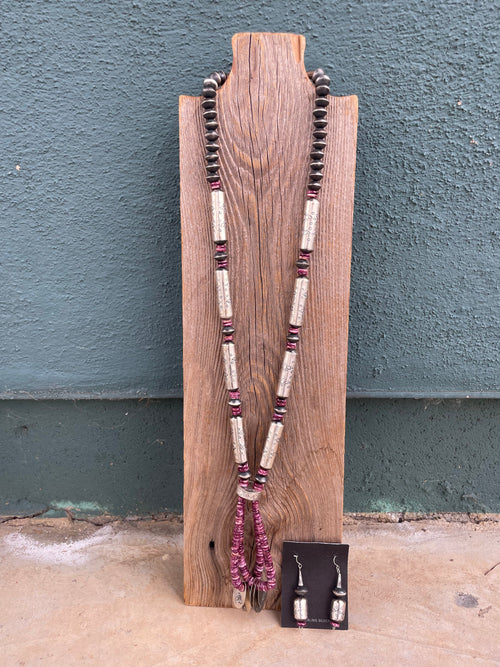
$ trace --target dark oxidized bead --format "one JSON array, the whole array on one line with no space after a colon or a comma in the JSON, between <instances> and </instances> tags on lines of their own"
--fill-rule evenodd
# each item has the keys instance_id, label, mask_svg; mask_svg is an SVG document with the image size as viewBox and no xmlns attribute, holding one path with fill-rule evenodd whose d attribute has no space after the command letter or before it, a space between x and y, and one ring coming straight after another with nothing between
<instances>
[{"instance_id":1,"label":"dark oxidized bead","mask_svg":"<svg viewBox=\"0 0 500 667\"><path fill-rule=\"evenodd\" d=\"M216 90L212 88L203 88L202 93L203 97L206 98L215 98L217 93L216 94Z\"/></svg>"},{"instance_id":2,"label":"dark oxidized bead","mask_svg":"<svg viewBox=\"0 0 500 667\"><path fill-rule=\"evenodd\" d=\"M330 84L330 77L324 73L317 77L316 77L314 82L316 86L324 85L329 86Z\"/></svg>"},{"instance_id":3,"label":"dark oxidized bead","mask_svg":"<svg viewBox=\"0 0 500 667\"><path fill-rule=\"evenodd\" d=\"M300 258L295 263L298 268L304 269L309 267L309 263L308 260ZM294 334L289 334L292 335L296 335Z\"/></svg>"},{"instance_id":4,"label":"dark oxidized bead","mask_svg":"<svg viewBox=\"0 0 500 667\"><path fill-rule=\"evenodd\" d=\"M204 79L203 83L203 87L206 88L211 88L216 89L218 85L215 79L209 77L209 78Z\"/></svg>"},{"instance_id":5,"label":"dark oxidized bead","mask_svg":"<svg viewBox=\"0 0 500 667\"><path fill-rule=\"evenodd\" d=\"M210 142L216 142L219 137L218 133L213 131L211 131L205 133L205 139Z\"/></svg>"},{"instance_id":6,"label":"dark oxidized bead","mask_svg":"<svg viewBox=\"0 0 500 667\"><path fill-rule=\"evenodd\" d=\"M258 474L255 476L255 480L260 483L264 485L267 481L267 477L266 475L262 475Z\"/></svg>"},{"instance_id":7,"label":"dark oxidized bead","mask_svg":"<svg viewBox=\"0 0 500 667\"><path fill-rule=\"evenodd\" d=\"M210 74L209 78L210 78L216 81L218 86L219 86L222 84L222 80L220 76L219 72L214 72Z\"/></svg>"},{"instance_id":8,"label":"dark oxidized bead","mask_svg":"<svg viewBox=\"0 0 500 667\"><path fill-rule=\"evenodd\" d=\"M304 586L297 586L297 587L294 591L297 595L302 597L306 595L308 591L308 589Z\"/></svg>"},{"instance_id":9,"label":"dark oxidized bead","mask_svg":"<svg viewBox=\"0 0 500 667\"><path fill-rule=\"evenodd\" d=\"M326 96L330 93L330 89L329 86L325 85L318 85L316 88L316 94L319 96Z\"/></svg>"},{"instance_id":10,"label":"dark oxidized bead","mask_svg":"<svg viewBox=\"0 0 500 667\"><path fill-rule=\"evenodd\" d=\"M324 119L315 119L313 122L314 126L317 128L323 128L327 126L328 122Z\"/></svg>"},{"instance_id":11,"label":"dark oxidized bead","mask_svg":"<svg viewBox=\"0 0 500 667\"><path fill-rule=\"evenodd\" d=\"M309 182L308 185L308 189L310 190L319 191L321 188L321 183L319 182L313 181L315 182Z\"/></svg>"},{"instance_id":12,"label":"dark oxidized bead","mask_svg":"<svg viewBox=\"0 0 500 667\"><path fill-rule=\"evenodd\" d=\"M317 78L325 74L323 69L321 68L317 68L313 73L311 78L314 84L316 82Z\"/></svg>"},{"instance_id":13,"label":"dark oxidized bead","mask_svg":"<svg viewBox=\"0 0 500 667\"><path fill-rule=\"evenodd\" d=\"M251 477L251 472L249 471L241 471L243 472L238 472L238 477L243 480L249 480Z\"/></svg>"},{"instance_id":14,"label":"dark oxidized bead","mask_svg":"<svg viewBox=\"0 0 500 667\"><path fill-rule=\"evenodd\" d=\"M208 130L216 130L218 127L218 122L215 120L207 120L205 124L205 128Z\"/></svg>"},{"instance_id":15,"label":"dark oxidized bead","mask_svg":"<svg viewBox=\"0 0 500 667\"><path fill-rule=\"evenodd\" d=\"M319 171L323 169L324 167L324 163L320 161L316 161L311 163L311 169L315 171Z\"/></svg>"},{"instance_id":16,"label":"dark oxidized bead","mask_svg":"<svg viewBox=\"0 0 500 667\"><path fill-rule=\"evenodd\" d=\"M219 155L218 157L217 153L207 153L205 156L205 160L208 162L215 162L219 160Z\"/></svg>"},{"instance_id":17,"label":"dark oxidized bead","mask_svg":"<svg viewBox=\"0 0 500 667\"><path fill-rule=\"evenodd\" d=\"M228 325L228 326L223 327L222 331L224 335L230 335L234 334L235 331L234 327ZM214 258L218 259L217 256L218 253L216 253L216 257ZM227 253L226 256L227 258Z\"/></svg>"},{"instance_id":18,"label":"dark oxidized bead","mask_svg":"<svg viewBox=\"0 0 500 667\"><path fill-rule=\"evenodd\" d=\"M286 407L282 406L275 406L274 408L274 412L278 414L284 415L287 412ZM287 338L288 340L288 335Z\"/></svg>"},{"instance_id":19,"label":"dark oxidized bead","mask_svg":"<svg viewBox=\"0 0 500 667\"><path fill-rule=\"evenodd\" d=\"M228 256L226 252L221 251L217 251L214 255L214 259L218 261L221 261L226 260ZM225 331L225 328L223 328L223 333L227 333ZM234 333L234 329L233 328L233 332L230 333Z\"/></svg>"},{"instance_id":20,"label":"dark oxidized bead","mask_svg":"<svg viewBox=\"0 0 500 667\"><path fill-rule=\"evenodd\" d=\"M217 117L217 113L215 109L209 109L203 112L203 117L207 120L215 119Z\"/></svg>"},{"instance_id":21,"label":"dark oxidized bead","mask_svg":"<svg viewBox=\"0 0 500 667\"><path fill-rule=\"evenodd\" d=\"M219 145L216 143L209 143L205 145L205 149L208 151L213 152L217 151L219 149Z\"/></svg>"},{"instance_id":22,"label":"dark oxidized bead","mask_svg":"<svg viewBox=\"0 0 500 667\"><path fill-rule=\"evenodd\" d=\"M209 172L217 172L220 168L220 164L215 162L206 165L206 171Z\"/></svg>"},{"instance_id":23,"label":"dark oxidized bead","mask_svg":"<svg viewBox=\"0 0 500 667\"><path fill-rule=\"evenodd\" d=\"M315 106L318 107L327 107L329 104L329 100L325 97L319 97L315 99Z\"/></svg>"},{"instance_id":24,"label":"dark oxidized bead","mask_svg":"<svg viewBox=\"0 0 500 667\"><path fill-rule=\"evenodd\" d=\"M309 176L309 178L313 181L319 181L323 178L323 174L319 171L312 171Z\"/></svg>"},{"instance_id":25,"label":"dark oxidized bead","mask_svg":"<svg viewBox=\"0 0 500 667\"><path fill-rule=\"evenodd\" d=\"M217 174L211 174L206 176L206 180L210 183L216 182L220 180L220 176Z\"/></svg>"},{"instance_id":26,"label":"dark oxidized bead","mask_svg":"<svg viewBox=\"0 0 500 667\"><path fill-rule=\"evenodd\" d=\"M214 99L204 99L201 104L203 108L208 109L214 109L216 105L216 103Z\"/></svg>"},{"instance_id":27,"label":"dark oxidized bead","mask_svg":"<svg viewBox=\"0 0 500 667\"><path fill-rule=\"evenodd\" d=\"M300 339L298 334L288 334L287 337L286 337L289 342L295 343L299 342ZM277 410L277 406L275 409L275 413Z\"/></svg>"},{"instance_id":28,"label":"dark oxidized bead","mask_svg":"<svg viewBox=\"0 0 500 667\"><path fill-rule=\"evenodd\" d=\"M223 71L221 70L217 72L221 80L221 85L225 82L227 78L227 74Z\"/></svg>"},{"instance_id":29,"label":"dark oxidized bead","mask_svg":"<svg viewBox=\"0 0 500 667\"><path fill-rule=\"evenodd\" d=\"M316 128L313 132L313 136L317 139L324 139L327 135L327 131L319 128Z\"/></svg>"},{"instance_id":30,"label":"dark oxidized bead","mask_svg":"<svg viewBox=\"0 0 500 667\"><path fill-rule=\"evenodd\" d=\"M241 406L241 400L239 399L230 399L228 402L231 407L237 407Z\"/></svg>"},{"instance_id":31,"label":"dark oxidized bead","mask_svg":"<svg viewBox=\"0 0 500 667\"><path fill-rule=\"evenodd\" d=\"M322 118L326 117L327 113L327 110L323 108L315 108L313 111L313 115L317 118Z\"/></svg>"},{"instance_id":32,"label":"dark oxidized bead","mask_svg":"<svg viewBox=\"0 0 500 667\"><path fill-rule=\"evenodd\" d=\"M315 160L322 160L324 157L324 152L320 150L315 150L310 153L311 158Z\"/></svg>"},{"instance_id":33,"label":"dark oxidized bead","mask_svg":"<svg viewBox=\"0 0 500 667\"><path fill-rule=\"evenodd\" d=\"M327 144L326 143L325 141L321 140L317 140L313 142L313 147L316 149L321 151L325 149Z\"/></svg>"}]
</instances>

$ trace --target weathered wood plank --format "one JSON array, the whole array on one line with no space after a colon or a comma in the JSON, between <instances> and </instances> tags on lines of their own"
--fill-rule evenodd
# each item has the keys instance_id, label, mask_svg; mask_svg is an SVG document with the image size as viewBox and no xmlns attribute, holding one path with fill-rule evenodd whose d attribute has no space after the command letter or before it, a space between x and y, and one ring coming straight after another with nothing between
<instances>
[{"instance_id":1,"label":"weathered wood plank","mask_svg":"<svg viewBox=\"0 0 500 667\"><path fill-rule=\"evenodd\" d=\"M233 36L233 67L218 96L221 175L226 195L229 263L242 407L250 464L255 472L267 433L284 349L300 240L311 142L314 87L307 77L303 62L305 39L297 34L244 33ZM343 474L349 285L357 118L357 97L330 97L329 129L319 223L310 272L311 284L298 351L297 366L281 445L261 505L279 577L282 540L342 540ZM205 181L201 97L179 97L182 252L184 379L184 440L185 602L192 605L231 606L231 589L229 569L231 531L236 501L236 473L233 461L227 400L223 374L220 326L216 301L209 187ZM279 606L279 590L268 598L268 608ZM335 87L335 72L330 73Z\"/></svg>"}]
</instances>

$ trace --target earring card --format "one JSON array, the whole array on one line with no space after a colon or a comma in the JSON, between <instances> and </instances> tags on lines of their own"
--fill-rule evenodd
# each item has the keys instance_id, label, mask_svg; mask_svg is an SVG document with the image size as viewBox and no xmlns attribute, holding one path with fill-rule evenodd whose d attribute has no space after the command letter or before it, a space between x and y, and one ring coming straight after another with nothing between
<instances>
[{"instance_id":1,"label":"earring card","mask_svg":"<svg viewBox=\"0 0 500 667\"><path fill-rule=\"evenodd\" d=\"M294 599L298 596L294 591L297 586L299 569L295 557L296 555L302 566L303 585L309 590L306 595L308 611L308 616L306 628L331 629L330 618L330 611L338 576L333 560L335 556L340 569L343 589L347 591L347 596L343 598L346 602L346 610L344 619L339 626L338 630L347 630L349 605L348 600L348 557L349 545L338 543L283 541L281 608L281 626L298 628L293 613Z\"/></svg>"}]
</instances>

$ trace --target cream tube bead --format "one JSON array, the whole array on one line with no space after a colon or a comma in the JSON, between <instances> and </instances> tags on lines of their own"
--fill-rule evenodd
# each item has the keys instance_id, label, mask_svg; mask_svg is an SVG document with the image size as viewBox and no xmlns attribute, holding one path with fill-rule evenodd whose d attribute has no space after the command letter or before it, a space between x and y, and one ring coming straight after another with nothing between
<instances>
[{"instance_id":1,"label":"cream tube bead","mask_svg":"<svg viewBox=\"0 0 500 667\"><path fill-rule=\"evenodd\" d=\"M213 239L215 243L226 242L225 210L224 193L222 190L213 190L211 194L212 196L212 217Z\"/></svg>"},{"instance_id":2,"label":"cream tube bead","mask_svg":"<svg viewBox=\"0 0 500 667\"><path fill-rule=\"evenodd\" d=\"M301 327L305 310L305 305L308 291L309 281L308 277L297 277L295 283L295 288L292 305L290 319L289 323L295 327Z\"/></svg>"},{"instance_id":3,"label":"cream tube bead","mask_svg":"<svg viewBox=\"0 0 500 667\"><path fill-rule=\"evenodd\" d=\"M236 363L235 344L231 342L227 342L222 344L224 362L224 366L226 386L227 390L236 390L238 387L238 381Z\"/></svg>"},{"instance_id":4,"label":"cream tube bead","mask_svg":"<svg viewBox=\"0 0 500 667\"><path fill-rule=\"evenodd\" d=\"M247 457L243 426L242 416L230 417L234 455L236 463L241 464L247 462Z\"/></svg>"},{"instance_id":5,"label":"cream tube bead","mask_svg":"<svg viewBox=\"0 0 500 667\"><path fill-rule=\"evenodd\" d=\"M260 462L260 467L264 468L268 470L272 467L283 431L284 426L282 422L272 421L270 425Z\"/></svg>"},{"instance_id":6,"label":"cream tube bead","mask_svg":"<svg viewBox=\"0 0 500 667\"><path fill-rule=\"evenodd\" d=\"M232 308L229 284L229 277L227 269L223 268L215 271L216 278L217 294L220 318L224 319L228 319L232 317Z\"/></svg>"},{"instance_id":7,"label":"cream tube bead","mask_svg":"<svg viewBox=\"0 0 500 667\"><path fill-rule=\"evenodd\" d=\"M296 352L294 351L287 350L284 356L281 371L277 394L280 397L284 398L288 397L292 382L296 359Z\"/></svg>"},{"instance_id":8,"label":"cream tube bead","mask_svg":"<svg viewBox=\"0 0 500 667\"><path fill-rule=\"evenodd\" d=\"M303 223L303 230L300 248L302 250L312 251L317 227L317 222L319 211L319 200L315 198L308 198L305 205Z\"/></svg>"},{"instance_id":9,"label":"cream tube bead","mask_svg":"<svg viewBox=\"0 0 500 667\"><path fill-rule=\"evenodd\" d=\"M294 599L293 607L294 615L294 619L298 621L307 621L308 619L307 599L304 597L298 597Z\"/></svg>"}]
</instances>

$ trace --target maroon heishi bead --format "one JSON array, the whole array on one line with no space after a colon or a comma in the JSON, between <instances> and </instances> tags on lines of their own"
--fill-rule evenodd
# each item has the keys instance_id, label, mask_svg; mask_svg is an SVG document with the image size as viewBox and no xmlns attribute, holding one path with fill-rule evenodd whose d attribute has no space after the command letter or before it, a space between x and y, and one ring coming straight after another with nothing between
<instances>
[{"instance_id":1,"label":"maroon heishi bead","mask_svg":"<svg viewBox=\"0 0 500 667\"><path fill-rule=\"evenodd\" d=\"M286 407L287 403L287 399L285 398L276 397L276 404L279 406ZM292 331L290 330L291 328L289 329L290 333L297 333L298 331L298 329L297 328L293 328L294 330Z\"/></svg>"},{"instance_id":2,"label":"maroon heishi bead","mask_svg":"<svg viewBox=\"0 0 500 667\"><path fill-rule=\"evenodd\" d=\"M288 350L295 350L297 345L297 344L293 342L287 341L286 348Z\"/></svg>"},{"instance_id":3,"label":"maroon heishi bead","mask_svg":"<svg viewBox=\"0 0 500 667\"><path fill-rule=\"evenodd\" d=\"M223 319L222 322L223 327L227 327L231 326L231 327L233 326L232 321L231 319Z\"/></svg>"},{"instance_id":4,"label":"maroon heishi bead","mask_svg":"<svg viewBox=\"0 0 500 667\"><path fill-rule=\"evenodd\" d=\"M304 260L310 261L310 252L308 251L301 251L299 255L300 260L301 259L306 259Z\"/></svg>"},{"instance_id":5,"label":"maroon heishi bead","mask_svg":"<svg viewBox=\"0 0 500 667\"><path fill-rule=\"evenodd\" d=\"M233 340L233 335L231 334L224 334L223 337L223 341L224 343L228 342L232 342Z\"/></svg>"},{"instance_id":6,"label":"maroon heishi bead","mask_svg":"<svg viewBox=\"0 0 500 667\"><path fill-rule=\"evenodd\" d=\"M299 332L299 327L290 326L288 330L288 333L291 334L298 334Z\"/></svg>"},{"instance_id":7,"label":"maroon heishi bead","mask_svg":"<svg viewBox=\"0 0 500 667\"><path fill-rule=\"evenodd\" d=\"M210 184L212 190L217 190L221 189L221 183L220 181L216 181L211 183Z\"/></svg>"},{"instance_id":8,"label":"maroon heishi bead","mask_svg":"<svg viewBox=\"0 0 500 667\"><path fill-rule=\"evenodd\" d=\"M231 410L232 416L239 416L242 414L241 407L242 406L239 406L235 407L231 407Z\"/></svg>"},{"instance_id":9,"label":"maroon heishi bead","mask_svg":"<svg viewBox=\"0 0 500 667\"><path fill-rule=\"evenodd\" d=\"M277 421L282 422L283 420L283 415L277 414L279 413L274 412L272 418L273 421Z\"/></svg>"},{"instance_id":10,"label":"maroon heishi bead","mask_svg":"<svg viewBox=\"0 0 500 667\"><path fill-rule=\"evenodd\" d=\"M306 626L306 622L304 621L297 621L297 627L301 628L305 628Z\"/></svg>"},{"instance_id":11,"label":"maroon heishi bead","mask_svg":"<svg viewBox=\"0 0 500 667\"><path fill-rule=\"evenodd\" d=\"M304 269L300 268L297 270L297 274L299 277L303 277L303 276L307 277L308 275L308 269L306 268ZM227 262L226 263L227 265Z\"/></svg>"},{"instance_id":12,"label":"maroon heishi bead","mask_svg":"<svg viewBox=\"0 0 500 667\"><path fill-rule=\"evenodd\" d=\"M237 390L231 391L229 391L230 399L232 400L236 399L239 400L240 398L240 393L238 389ZM248 469L248 465L247 463L247 467Z\"/></svg>"},{"instance_id":13,"label":"maroon heishi bead","mask_svg":"<svg viewBox=\"0 0 500 667\"><path fill-rule=\"evenodd\" d=\"M227 259L223 260L217 260L217 264L218 268L227 268L228 264L228 263Z\"/></svg>"},{"instance_id":14,"label":"maroon heishi bead","mask_svg":"<svg viewBox=\"0 0 500 667\"><path fill-rule=\"evenodd\" d=\"M308 190L307 193L307 197L310 198L318 198L318 192L313 190ZM213 188L213 183L212 186Z\"/></svg>"},{"instance_id":15,"label":"maroon heishi bead","mask_svg":"<svg viewBox=\"0 0 500 667\"><path fill-rule=\"evenodd\" d=\"M226 243L216 243L216 251L219 252L227 252L227 247Z\"/></svg>"}]
</instances>

